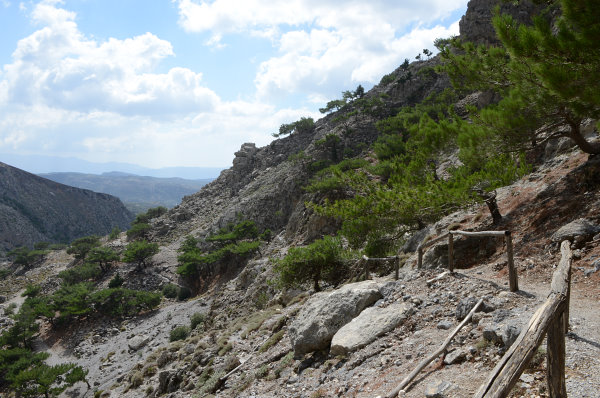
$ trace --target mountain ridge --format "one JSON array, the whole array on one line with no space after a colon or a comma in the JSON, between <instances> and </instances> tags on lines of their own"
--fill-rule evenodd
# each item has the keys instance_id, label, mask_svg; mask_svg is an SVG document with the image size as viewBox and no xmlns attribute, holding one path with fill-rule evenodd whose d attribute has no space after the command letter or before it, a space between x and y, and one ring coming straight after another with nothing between
<instances>
[{"instance_id":1,"label":"mountain ridge","mask_svg":"<svg viewBox=\"0 0 600 398\"><path fill-rule=\"evenodd\" d=\"M0 250L9 250L18 246L30 246L39 241L67 243L76 238L92 234L105 235L115 227L123 229L128 228L133 216L115 196L72 187L49 180L0 162L0 205L3 209L0 213Z\"/></svg>"}]
</instances>

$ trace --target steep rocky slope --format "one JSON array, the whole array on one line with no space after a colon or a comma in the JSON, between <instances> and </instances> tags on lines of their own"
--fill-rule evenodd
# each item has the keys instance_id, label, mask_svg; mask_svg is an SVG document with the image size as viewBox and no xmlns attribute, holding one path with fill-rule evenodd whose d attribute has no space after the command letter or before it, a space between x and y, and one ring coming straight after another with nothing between
<instances>
[{"instance_id":1,"label":"steep rocky slope","mask_svg":"<svg viewBox=\"0 0 600 398\"><path fill-rule=\"evenodd\" d=\"M428 353L435 351L476 299L484 297L485 307L457 336L448 353L427 367L406 391L404 397L471 397L546 296L553 268L560 256L553 235L563 226L583 217L597 230L600 186L598 160L574 149L568 140L551 140L531 156L537 160L535 170L515 183L498 191L498 203L504 221L492 227L485 206L475 206L448 216L423 230L414 240L413 249L428 236L434 237L451 227L469 230L511 229L521 292L512 293L507 290L506 250L501 240L457 239L455 250L458 273L432 281L447 263L447 243L441 242L426 252L423 269L414 269L416 255L412 252L396 281L389 264L383 263L373 271L371 280L338 288L329 285L322 294L309 290L280 290L271 283L276 277L271 259L281 257L293 245L306 243L337 228L335 224L312 213L303 203L321 198L303 189L318 162L336 161L339 152L368 157L367 147L377 138L375 120L446 86L449 82L426 69L438 62L435 58L398 69L365 96L383 100L376 114L351 115L352 106L322 118L311 133L293 134L261 149L247 142L237 153L231 169L223 171L219 178L152 223L151 239L162 246L152 265L140 273L133 264L119 263L98 282L103 288L117 272L125 278L124 287L155 290L168 283L185 284L176 274L178 249L188 233L201 238L240 216L273 230L276 236L247 261L234 264L232 272L215 277L203 294L183 302L165 298L159 308L140 316L121 319L83 319L58 332L46 325L39 337L38 347L52 353L51 363L72 361L88 368L90 388L81 382L68 392L69 396L144 397L371 397L386 396ZM567 386L570 397L593 397L600 387L600 352L597 334L600 318L598 311L590 311L600 301L600 234L575 237L570 334L567 340ZM61 252L24 276L9 276L11 303L21 300L14 292L28 282L41 283L46 292L58 286L57 270L72 266L73 259ZM519 380L511 397L545 397L545 367L542 353ZM479 34L472 24L490 2L473 0L461 27L461 34ZM193 315L205 319L184 339L168 342L172 328L189 325ZM323 341L299 346L298 342L311 335L326 336ZM126 243L124 236L105 244L120 251ZM339 334L348 326L352 338L367 335L357 343ZM332 146L325 145L330 134L339 137ZM363 269L354 268L353 279L358 280ZM12 321L3 317L0 326L5 327Z\"/></svg>"},{"instance_id":2,"label":"steep rocky slope","mask_svg":"<svg viewBox=\"0 0 600 398\"><path fill-rule=\"evenodd\" d=\"M115 226L124 229L128 228L133 217L118 198L108 195L71 187L48 180L2 163L0 164L0 252L22 245L31 246L36 242L42 241L67 243L78 237L94 234L102 235L110 232Z\"/></svg>"}]
</instances>

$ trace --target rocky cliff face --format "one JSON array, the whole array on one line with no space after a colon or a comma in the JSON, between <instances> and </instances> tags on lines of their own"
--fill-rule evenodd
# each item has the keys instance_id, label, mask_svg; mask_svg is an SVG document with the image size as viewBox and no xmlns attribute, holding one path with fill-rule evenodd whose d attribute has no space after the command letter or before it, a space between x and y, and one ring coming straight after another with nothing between
<instances>
[{"instance_id":1,"label":"rocky cliff face","mask_svg":"<svg viewBox=\"0 0 600 398\"><path fill-rule=\"evenodd\" d=\"M531 24L531 16L538 13L543 7L539 4L533 4L530 0L521 1L517 4L500 0L469 0L467 11L461 19L459 24L460 36L462 39L480 44L494 44L499 43L491 22L495 7L499 5L501 14L510 14L520 23L527 24Z\"/></svg>"},{"instance_id":2,"label":"rocky cliff face","mask_svg":"<svg viewBox=\"0 0 600 398\"><path fill-rule=\"evenodd\" d=\"M42 178L0 162L0 252L22 245L30 246L39 241L60 242L69 242L78 237L94 234L102 235L108 233L116 226L122 229L128 228L133 216L116 197L71 187Z\"/></svg>"}]
</instances>

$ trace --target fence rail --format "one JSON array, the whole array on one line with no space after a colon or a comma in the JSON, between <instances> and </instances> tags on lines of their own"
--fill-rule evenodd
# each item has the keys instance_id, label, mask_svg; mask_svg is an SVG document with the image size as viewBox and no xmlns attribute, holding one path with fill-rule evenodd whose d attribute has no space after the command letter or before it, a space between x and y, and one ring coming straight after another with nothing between
<instances>
[{"instance_id":1,"label":"fence rail","mask_svg":"<svg viewBox=\"0 0 600 398\"><path fill-rule=\"evenodd\" d=\"M456 230L454 231L449 231L436 238L419 245L418 250L417 267L420 268L422 267L423 254L425 249L447 238L448 238L448 268L450 272L454 272L454 235L470 236L475 237L497 237L502 236L505 238L507 255L507 259L509 278L509 287L511 292L515 292L518 291L518 278L515 266L514 265L514 257L511 231L479 231L475 232L469 231Z\"/></svg>"},{"instance_id":2,"label":"fence rail","mask_svg":"<svg viewBox=\"0 0 600 398\"><path fill-rule=\"evenodd\" d=\"M557 269L554 273L550 293L545 303L539 307L530 320L528 326L520 335L490 374L487 380L473 398L503 398L507 396L542 342L545 335L547 335L547 373L548 389L550 398L567 398L565 379L565 336L568 326L568 316L569 312L571 264L572 255L569 240L561 243L561 260Z\"/></svg>"}]
</instances>

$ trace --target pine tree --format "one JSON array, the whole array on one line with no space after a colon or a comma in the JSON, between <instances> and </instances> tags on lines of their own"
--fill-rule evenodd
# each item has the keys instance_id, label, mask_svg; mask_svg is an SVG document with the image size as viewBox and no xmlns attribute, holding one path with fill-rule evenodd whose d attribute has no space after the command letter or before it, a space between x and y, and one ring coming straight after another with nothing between
<instances>
[{"instance_id":1,"label":"pine tree","mask_svg":"<svg viewBox=\"0 0 600 398\"><path fill-rule=\"evenodd\" d=\"M441 50L446 62L444 70L449 73L455 87L465 90L493 90L503 98L497 104L473 113L473 121L495 135L496 141L507 151L535 145L542 140L561 135L571 138L580 149L588 153L600 153L600 143L589 142L581 134L581 124L587 118L600 119L600 82L597 78L600 62L600 8L595 0L553 0L549 8L560 8L562 13L553 26L550 16L540 14L534 18L532 26L519 25L511 16L496 14L493 23L502 45L488 48L460 42L456 39L442 43Z\"/></svg>"}]
</instances>

